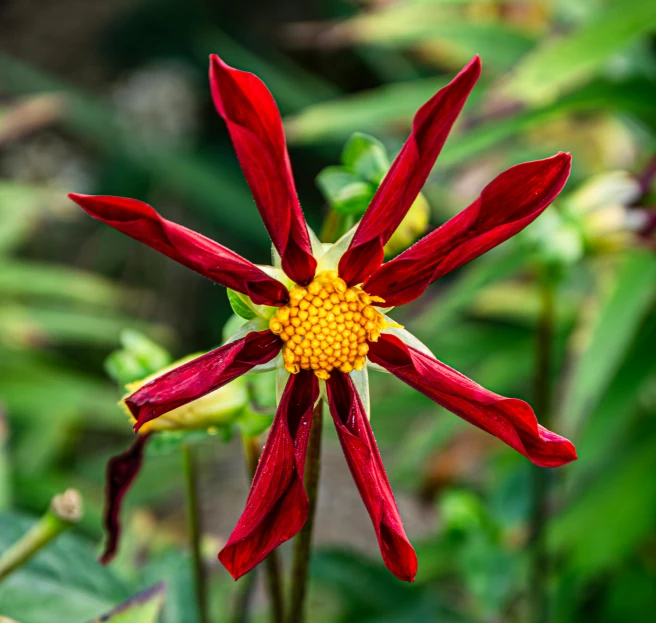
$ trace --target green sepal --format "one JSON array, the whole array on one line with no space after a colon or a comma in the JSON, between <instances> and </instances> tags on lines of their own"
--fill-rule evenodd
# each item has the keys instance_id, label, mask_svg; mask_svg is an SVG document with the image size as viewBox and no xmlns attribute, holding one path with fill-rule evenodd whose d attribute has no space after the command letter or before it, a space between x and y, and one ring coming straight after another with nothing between
<instances>
[{"instance_id":1,"label":"green sepal","mask_svg":"<svg viewBox=\"0 0 656 623\"><path fill-rule=\"evenodd\" d=\"M241 414L235 424L236 428L246 437L257 437L265 431L271 426L273 419L273 414L264 414L254 411L250 408L246 407Z\"/></svg>"},{"instance_id":2,"label":"green sepal","mask_svg":"<svg viewBox=\"0 0 656 623\"><path fill-rule=\"evenodd\" d=\"M352 171L359 177L378 186L389 169L390 165L386 149L380 141L371 136L356 131L347 141L342 152L342 162L346 168Z\"/></svg>"},{"instance_id":3,"label":"green sepal","mask_svg":"<svg viewBox=\"0 0 656 623\"><path fill-rule=\"evenodd\" d=\"M331 208L338 213L344 215L353 215L358 216L362 215L368 206L376 190L375 185L363 180L355 174L343 167L329 166L320 172L316 179L318 186L330 204Z\"/></svg>"},{"instance_id":4,"label":"green sepal","mask_svg":"<svg viewBox=\"0 0 656 623\"><path fill-rule=\"evenodd\" d=\"M241 294L227 287L227 295L232 309L235 314L247 320L250 320L256 317L255 311L246 303Z\"/></svg>"},{"instance_id":5,"label":"green sepal","mask_svg":"<svg viewBox=\"0 0 656 623\"><path fill-rule=\"evenodd\" d=\"M233 435L232 431L234 419L219 425L212 426L205 430L194 430L182 431L184 430L158 431L152 435L148 442L147 451L147 456L155 456L168 455L177 451L183 443L195 444L218 438L224 442L229 442Z\"/></svg>"}]
</instances>

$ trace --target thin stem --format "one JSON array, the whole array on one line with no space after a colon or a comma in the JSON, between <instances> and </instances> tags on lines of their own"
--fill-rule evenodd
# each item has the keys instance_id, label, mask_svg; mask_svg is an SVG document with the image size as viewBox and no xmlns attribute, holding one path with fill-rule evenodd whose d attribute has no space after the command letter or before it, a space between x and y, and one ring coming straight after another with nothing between
<instances>
[{"instance_id":1,"label":"thin stem","mask_svg":"<svg viewBox=\"0 0 656 623\"><path fill-rule=\"evenodd\" d=\"M306 599L314 522L318 493L318 486L320 470L320 459L323 411L323 401L319 401L314 410L311 427L305 471L305 487L308 497L309 503L307 520L295 540L294 559L288 623L303 623L305 619L304 604Z\"/></svg>"},{"instance_id":2,"label":"thin stem","mask_svg":"<svg viewBox=\"0 0 656 623\"><path fill-rule=\"evenodd\" d=\"M62 494L54 497L48 510L31 529L16 542L3 552L0 558L0 581L19 568L56 537L73 526L82 518L82 502L79 491L70 489Z\"/></svg>"},{"instance_id":3,"label":"thin stem","mask_svg":"<svg viewBox=\"0 0 656 623\"><path fill-rule=\"evenodd\" d=\"M547 623L550 619L548 591L548 582L550 571L550 563L547 544L549 516L549 507L552 485L552 473L546 468L534 467L533 506L532 511L530 537L533 554L531 574L531 605L532 615L531 620L537 623ZM541 308L537 335L534 398L534 405L537 416L543 426L550 429L552 416L552 394L551 377L553 358L553 343L555 319L555 289L553 281L543 275L541 283Z\"/></svg>"},{"instance_id":4,"label":"thin stem","mask_svg":"<svg viewBox=\"0 0 656 623\"><path fill-rule=\"evenodd\" d=\"M257 568L255 569L241 579L241 589L237 596L233 620L233 623L248 623L250 616L251 606L254 594Z\"/></svg>"},{"instance_id":5,"label":"thin stem","mask_svg":"<svg viewBox=\"0 0 656 623\"><path fill-rule=\"evenodd\" d=\"M201 546L201 515L199 506L197 457L194 446L189 443L182 443L182 452L183 466L185 477L187 508L187 518L189 539L192 552L193 568L195 584L197 607L201 623L210 623L208 607L207 590L207 579L205 567L202 559Z\"/></svg>"},{"instance_id":6,"label":"thin stem","mask_svg":"<svg viewBox=\"0 0 656 623\"><path fill-rule=\"evenodd\" d=\"M284 606L281 576L281 568L278 551L274 550L269 554L265 560L265 566L267 583L271 607L271 617L272 623L282 623L284 616ZM261 451L256 438L244 435L242 437L248 472L251 479L254 477L257 467ZM248 599L240 601L239 608L246 612L248 612L250 595L247 591L244 596ZM247 620L243 618L239 620Z\"/></svg>"},{"instance_id":7,"label":"thin stem","mask_svg":"<svg viewBox=\"0 0 656 623\"><path fill-rule=\"evenodd\" d=\"M320 240L324 242L335 242L339 237L340 232L343 226L343 216L331 209L324 220L322 228L319 235Z\"/></svg>"}]
</instances>

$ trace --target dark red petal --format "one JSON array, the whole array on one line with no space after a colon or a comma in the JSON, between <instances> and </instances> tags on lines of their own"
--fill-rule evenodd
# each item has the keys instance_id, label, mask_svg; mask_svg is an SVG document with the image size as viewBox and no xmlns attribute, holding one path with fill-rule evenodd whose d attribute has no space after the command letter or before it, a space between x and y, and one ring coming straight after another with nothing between
<instances>
[{"instance_id":1,"label":"dark red petal","mask_svg":"<svg viewBox=\"0 0 656 623\"><path fill-rule=\"evenodd\" d=\"M310 239L296 192L279 111L271 94L262 81L251 73L240 71L228 66L215 54L210 59L210 80L212 95L216 109L226 123L241 166L265 225L275 246L282 258L282 267L286 274L297 283L306 284L314 277L317 262L312 255Z\"/></svg>"},{"instance_id":2,"label":"dark red petal","mask_svg":"<svg viewBox=\"0 0 656 623\"><path fill-rule=\"evenodd\" d=\"M98 560L103 564L107 564L112 560L116 552L120 535L120 513L123 499L141 468L145 444L151 434L139 435L130 447L122 453L111 458L107 465L106 474L105 507L103 513L103 523L106 535L106 541L104 549Z\"/></svg>"},{"instance_id":3,"label":"dark red petal","mask_svg":"<svg viewBox=\"0 0 656 623\"><path fill-rule=\"evenodd\" d=\"M191 230L163 218L148 204L133 199L109 196L91 196L72 193L68 196L93 218L105 223L213 281L247 295L257 304L281 306L288 301L288 292L282 284L265 273L261 269L225 247Z\"/></svg>"},{"instance_id":4,"label":"dark red petal","mask_svg":"<svg viewBox=\"0 0 656 623\"><path fill-rule=\"evenodd\" d=\"M367 292L384 298L387 306L398 306L418 298L434 280L472 260L513 236L536 219L560 193L569 176L571 165L571 155L562 152L550 158L516 165L500 175L488 185L474 203L401 254L381 267L369 278L364 286Z\"/></svg>"},{"instance_id":5,"label":"dark red petal","mask_svg":"<svg viewBox=\"0 0 656 623\"><path fill-rule=\"evenodd\" d=\"M326 383L328 400L339 439L351 472L361 496L373 523L382 556L386 566L398 579L413 582L417 571L417 557L407 538L370 424L357 392L349 376L341 373L333 373Z\"/></svg>"},{"instance_id":6,"label":"dark red petal","mask_svg":"<svg viewBox=\"0 0 656 623\"><path fill-rule=\"evenodd\" d=\"M544 467L556 467L577 459L575 448L571 442L539 425L531 407L523 400L506 398L485 389L446 365L403 343L395 336L382 334L378 342L370 343L369 358L415 389L465 420L500 439L538 465Z\"/></svg>"},{"instance_id":7,"label":"dark red petal","mask_svg":"<svg viewBox=\"0 0 656 623\"><path fill-rule=\"evenodd\" d=\"M383 248L403 219L425 183L450 131L480 75L481 67L480 59L476 56L449 84L437 92L415 115L411 134L385 177L363 217L349 248L340 261L339 274L351 285L364 282L382 263L384 255Z\"/></svg>"},{"instance_id":8,"label":"dark red petal","mask_svg":"<svg viewBox=\"0 0 656 623\"><path fill-rule=\"evenodd\" d=\"M281 349L282 341L268 330L258 332L252 332L242 338L211 351L160 376L143 386L124 400L136 419L135 430L137 431L147 422L220 388L258 365L266 363L275 357Z\"/></svg>"},{"instance_id":9,"label":"dark red petal","mask_svg":"<svg viewBox=\"0 0 656 623\"><path fill-rule=\"evenodd\" d=\"M308 510L308 499L304 487L304 467L314 406L319 397L318 379L310 370L290 376L271 428L257 468L244 511L226 544L219 554L219 560L236 580L255 567L274 549L297 534L306 521Z\"/></svg>"}]
</instances>

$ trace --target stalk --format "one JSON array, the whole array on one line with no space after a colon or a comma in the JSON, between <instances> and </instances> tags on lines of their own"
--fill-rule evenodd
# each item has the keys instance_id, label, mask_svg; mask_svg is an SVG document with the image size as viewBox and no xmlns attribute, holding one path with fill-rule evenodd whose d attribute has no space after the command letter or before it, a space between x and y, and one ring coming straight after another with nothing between
<instances>
[{"instance_id":1,"label":"stalk","mask_svg":"<svg viewBox=\"0 0 656 623\"><path fill-rule=\"evenodd\" d=\"M82 516L82 501L79 492L74 489L69 489L63 493L54 497L47 512L39 520L24 536L2 553L0 557L0 581L5 578L21 566L56 537L78 523Z\"/></svg>"},{"instance_id":2,"label":"stalk","mask_svg":"<svg viewBox=\"0 0 656 623\"><path fill-rule=\"evenodd\" d=\"M183 469L185 478L188 532L192 555L197 607L201 623L210 623L207 594L207 577L201 551L201 516L199 503L197 458L194 446L190 443L182 443L182 449Z\"/></svg>"},{"instance_id":3,"label":"stalk","mask_svg":"<svg viewBox=\"0 0 656 623\"><path fill-rule=\"evenodd\" d=\"M295 539L294 559L288 623L304 623L305 617L304 605L306 597L310 563L312 538L318 493L318 485L320 470L320 457L322 430L323 408L323 401L319 401L314 410L309 441L305 472L305 486L309 501L308 516L305 524Z\"/></svg>"},{"instance_id":4,"label":"stalk","mask_svg":"<svg viewBox=\"0 0 656 623\"><path fill-rule=\"evenodd\" d=\"M533 467L533 504L530 529L530 539L533 554L530 580L531 584L531 620L537 623L546 623L550 620L548 584L551 564L548 552L549 509L553 483L552 473L548 468ZM541 308L537 334L534 395L534 407L540 423L547 428L551 428L552 412L552 396L551 375L553 360L553 344L555 320L555 289L553 281L544 274L541 278Z\"/></svg>"},{"instance_id":5,"label":"stalk","mask_svg":"<svg viewBox=\"0 0 656 623\"><path fill-rule=\"evenodd\" d=\"M282 577L279 555L277 550L273 550L267 557L264 562L268 589L271 607L271 619L272 623L282 623L284 618L284 606L281 575ZM254 477L261 451L258 444L256 438L244 435L242 438L245 453L247 468L250 479ZM247 612L249 608L252 591L248 592L248 587L238 607L240 611ZM247 620L243 617L239 620Z\"/></svg>"}]
</instances>

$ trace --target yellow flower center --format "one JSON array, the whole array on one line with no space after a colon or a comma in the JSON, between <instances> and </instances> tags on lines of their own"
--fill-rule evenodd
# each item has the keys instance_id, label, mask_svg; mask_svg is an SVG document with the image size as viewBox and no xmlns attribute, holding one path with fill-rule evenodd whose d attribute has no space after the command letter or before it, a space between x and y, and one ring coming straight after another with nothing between
<instances>
[{"instance_id":1,"label":"yellow flower center","mask_svg":"<svg viewBox=\"0 0 656 623\"><path fill-rule=\"evenodd\" d=\"M313 370L318 378L324 380L328 379L332 370L337 369L345 373L361 369L365 366L370 341L377 341L382 330L387 326L383 315L373 307L371 303L384 302L381 298L369 295L358 286L349 288L334 270L318 274L307 287L296 286L290 290L290 303L278 309L271 319L269 325L271 331L280 336L285 343L282 352L285 370L295 375L302 369Z\"/></svg>"}]
</instances>

